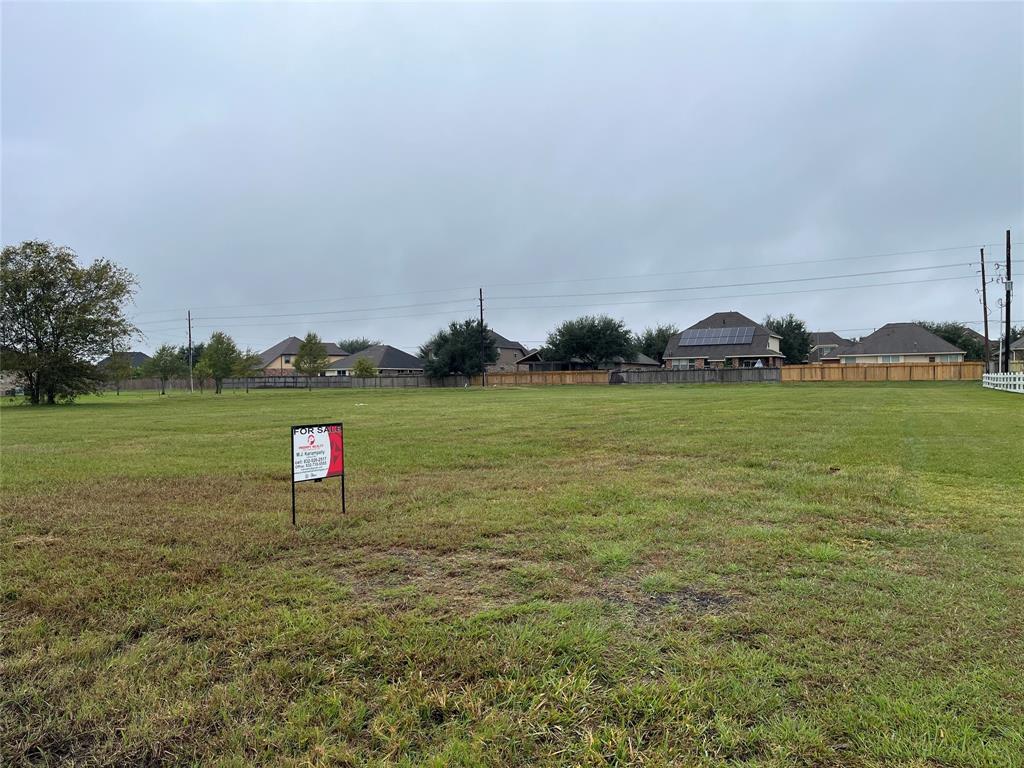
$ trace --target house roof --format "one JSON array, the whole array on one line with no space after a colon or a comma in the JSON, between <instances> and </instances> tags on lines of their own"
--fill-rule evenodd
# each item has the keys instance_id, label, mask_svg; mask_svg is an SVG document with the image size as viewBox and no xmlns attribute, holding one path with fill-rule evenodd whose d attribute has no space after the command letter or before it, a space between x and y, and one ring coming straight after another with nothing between
<instances>
[{"instance_id":1,"label":"house roof","mask_svg":"<svg viewBox=\"0 0 1024 768\"><path fill-rule=\"evenodd\" d=\"M130 351L122 354L127 354L129 357L130 365L133 367L139 367L151 359L149 355L140 351ZM96 364L99 367L105 367L111 362L112 356L108 355L101 360Z\"/></svg>"},{"instance_id":2,"label":"house roof","mask_svg":"<svg viewBox=\"0 0 1024 768\"><path fill-rule=\"evenodd\" d=\"M667 360L675 358L704 358L716 360L734 357L784 357L782 353L768 348L768 341L770 337L781 338L779 335L738 312L731 311L715 313L699 321L683 331L670 337L662 357ZM750 342L745 344L703 345L692 345L680 346L679 341L685 331L696 329L735 328L752 327L754 331Z\"/></svg>"},{"instance_id":3,"label":"house roof","mask_svg":"<svg viewBox=\"0 0 1024 768\"><path fill-rule=\"evenodd\" d=\"M297 355L301 344L302 340L295 336L291 336L274 345L268 349L261 353L261 366L266 367L278 357L282 355ZM343 356L348 355L348 352L342 349L335 343L324 341L323 345L328 356Z\"/></svg>"},{"instance_id":4,"label":"house roof","mask_svg":"<svg viewBox=\"0 0 1024 768\"><path fill-rule=\"evenodd\" d=\"M512 349L521 351L525 355L528 351L523 345L518 342L510 340L491 330L490 335L498 349Z\"/></svg>"},{"instance_id":5,"label":"house roof","mask_svg":"<svg viewBox=\"0 0 1024 768\"><path fill-rule=\"evenodd\" d=\"M817 363L827 360L835 359L835 352L836 348L853 344L852 340L844 338L831 331L811 332L811 350L808 354L807 363Z\"/></svg>"},{"instance_id":6,"label":"house roof","mask_svg":"<svg viewBox=\"0 0 1024 768\"><path fill-rule=\"evenodd\" d=\"M1010 349L1015 351L1018 350L1024 350L1024 336L1010 344Z\"/></svg>"},{"instance_id":7,"label":"house roof","mask_svg":"<svg viewBox=\"0 0 1024 768\"><path fill-rule=\"evenodd\" d=\"M888 323L856 343L842 346L832 354L835 357L866 355L900 354L939 354L962 353L960 349L917 324L909 323Z\"/></svg>"},{"instance_id":8,"label":"house roof","mask_svg":"<svg viewBox=\"0 0 1024 768\"><path fill-rule=\"evenodd\" d=\"M964 327L964 334L972 338L981 343L984 343L986 340L983 334L974 329L969 327Z\"/></svg>"},{"instance_id":9,"label":"house roof","mask_svg":"<svg viewBox=\"0 0 1024 768\"><path fill-rule=\"evenodd\" d=\"M810 334L811 338L811 344L812 348L823 345L848 345L853 343L850 339L846 339L831 331L826 331L822 332L813 332Z\"/></svg>"},{"instance_id":10,"label":"house roof","mask_svg":"<svg viewBox=\"0 0 1024 768\"><path fill-rule=\"evenodd\" d=\"M366 349L348 356L329 365L327 369L336 370L346 370L352 368L358 359L367 359L379 370L423 370L424 364L421 359L389 345L375 345Z\"/></svg>"}]
</instances>

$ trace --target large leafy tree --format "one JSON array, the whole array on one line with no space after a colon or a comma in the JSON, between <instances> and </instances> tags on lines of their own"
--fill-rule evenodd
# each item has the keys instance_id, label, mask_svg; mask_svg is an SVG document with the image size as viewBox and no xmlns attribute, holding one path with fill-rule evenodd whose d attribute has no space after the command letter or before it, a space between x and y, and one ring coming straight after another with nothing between
<instances>
[{"instance_id":1,"label":"large leafy tree","mask_svg":"<svg viewBox=\"0 0 1024 768\"><path fill-rule=\"evenodd\" d=\"M188 371L187 363L182 362L175 348L167 343L158 348L142 368L144 374L160 379L160 394L164 395L166 391L166 385L169 380L179 377Z\"/></svg>"},{"instance_id":2,"label":"large leafy tree","mask_svg":"<svg viewBox=\"0 0 1024 768\"><path fill-rule=\"evenodd\" d=\"M984 338L976 335L964 324L952 321L938 322L918 321L917 324L964 351L966 360L984 360ZM998 349L998 343L990 345L992 349Z\"/></svg>"},{"instance_id":3,"label":"large leafy tree","mask_svg":"<svg viewBox=\"0 0 1024 768\"><path fill-rule=\"evenodd\" d=\"M492 334L487 326L475 320L468 319L464 321L454 321L447 327L437 332L420 350L421 357L425 360L424 366L426 374L433 377L442 377L448 375L480 375L484 370L486 365L495 363L498 359L499 354Z\"/></svg>"},{"instance_id":4,"label":"large leafy tree","mask_svg":"<svg viewBox=\"0 0 1024 768\"><path fill-rule=\"evenodd\" d=\"M106 363L103 367L103 372L107 380L113 383L115 388L115 393L119 395L122 383L132 377L134 370L132 363L131 355L128 351L114 349L111 353Z\"/></svg>"},{"instance_id":5,"label":"large leafy tree","mask_svg":"<svg viewBox=\"0 0 1024 768\"><path fill-rule=\"evenodd\" d=\"M192 346L192 367L195 368L202 356L205 346L205 342L200 342ZM177 347L176 353L187 369L189 361L189 353L187 345Z\"/></svg>"},{"instance_id":6,"label":"large leafy tree","mask_svg":"<svg viewBox=\"0 0 1024 768\"><path fill-rule=\"evenodd\" d=\"M0 367L20 373L26 381L29 401L34 404L71 400L78 395L98 390L105 378L91 361L102 356L139 332L124 313L137 287L136 279L130 272L108 260L100 259L81 267L73 250L47 242L27 241L17 246L4 247L0 256L0 347L3 351Z\"/></svg>"},{"instance_id":7,"label":"large leafy tree","mask_svg":"<svg viewBox=\"0 0 1024 768\"><path fill-rule=\"evenodd\" d=\"M309 332L300 344L298 352L293 360L293 367L307 378L307 387L311 377L323 375L329 363L329 356L321 339L315 332Z\"/></svg>"},{"instance_id":8,"label":"large leafy tree","mask_svg":"<svg viewBox=\"0 0 1024 768\"><path fill-rule=\"evenodd\" d=\"M811 336L804 321L790 313L784 316L774 317L770 315L765 317L763 325L781 336L780 350L788 364L799 364L806 361L811 347Z\"/></svg>"},{"instance_id":9,"label":"large leafy tree","mask_svg":"<svg viewBox=\"0 0 1024 768\"><path fill-rule=\"evenodd\" d=\"M354 354L370 347L379 345L383 342L366 337L353 337L344 339L338 340L338 346L349 353Z\"/></svg>"},{"instance_id":10,"label":"large leafy tree","mask_svg":"<svg viewBox=\"0 0 1024 768\"><path fill-rule=\"evenodd\" d=\"M680 328L672 324L664 324L652 328L648 326L637 338L639 349L643 354L659 362L664 364L663 355L666 349L669 338L678 333Z\"/></svg>"},{"instance_id":11,"label":"large leafy tree","mask_svg":"<svg viewBox=\"0 0 1024 768\"><path fill-rule=\"evenodd\" d=\"M243 354L231 337L220 331L213 333L206 345L202 359L196 367L196 373L202 378L209 378L213 380L216 394L222 394L224 379L237 374L243 358Z\"/></svg>"},{"instance_id":12,"label":"large leafy tree","mask_svg":"<svg viewBox=\"0 0 1024 768\"><path fill-rule=\"evenodd\" d=\"M586 315L573 320L565 321L549 334L546 346L553 360L570 361L575 358L592 368L597 368L615 362L616 358L629 359L635 354L637 345L635 339L622 320L616 320L605 315L594 316Z\"/></svg>"}]
</instances>

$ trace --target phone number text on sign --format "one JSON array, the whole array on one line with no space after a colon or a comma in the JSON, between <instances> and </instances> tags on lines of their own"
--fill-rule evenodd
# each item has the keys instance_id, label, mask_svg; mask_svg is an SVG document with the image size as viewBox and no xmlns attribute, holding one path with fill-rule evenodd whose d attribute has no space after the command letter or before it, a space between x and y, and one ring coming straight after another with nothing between
<instances>
[{"instance_id":1,"label":"phone number text on sign","mask_svg":"<svg viewBox=\"0 0 1024 768\"><path fill-rule=\"evenodd\" d=\"M344 471L343 433L341 423L298 427L293 428L292 435L293 470L293 482L315 480L342 475Z\"/></svg>"}]
</instances>

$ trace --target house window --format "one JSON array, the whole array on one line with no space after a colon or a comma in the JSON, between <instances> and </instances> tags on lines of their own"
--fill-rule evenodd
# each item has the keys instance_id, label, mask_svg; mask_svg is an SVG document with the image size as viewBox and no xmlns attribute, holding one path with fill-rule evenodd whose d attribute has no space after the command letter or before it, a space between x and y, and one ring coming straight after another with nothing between
<instances>
[{"instance_id":1,"label":"house window","mask_svg":"<svg viewBox=\"0 0 1024 768\"><path fill-rule=\"evenodd\" d=\"M844 364L856 364L856 361L857 362L855 357L845 357L842 359Z\"/></svg>"},{"instance_id":2,"label":"house window","mask_svg":"<svg viewBox=\"0 0 1024 768\"><path fill-rule=\"evenodd\" d=\"M899 363L902 359L902 355L880 355L880 362L885 363Z\"/></svg>"},{"instance_id":3,"label":"house window","mask_svg":"<svg viewBox=\"0 0 1024 768\"><path fill-rule=\"evenodd\" d=\"M286 355L283 359L284 364L291 364L291 357Z\"/></svg>"}]
</instances>

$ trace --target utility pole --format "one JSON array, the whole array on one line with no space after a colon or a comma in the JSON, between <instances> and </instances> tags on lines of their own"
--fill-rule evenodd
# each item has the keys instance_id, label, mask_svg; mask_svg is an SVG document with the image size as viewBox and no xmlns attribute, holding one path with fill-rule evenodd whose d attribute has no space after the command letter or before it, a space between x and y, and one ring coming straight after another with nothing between
<instances>
[{"instance_id":1,"label":"utility pole","mask_svg":"<svg viewBox=\"0 0 1024 768\"><path fill-rule=\"evenodd\" d=\"M481 366L481 385L486 388L486 369L485 352L486 346L484 324L483 293L482 286L479 290L480 335Z\"/></svg>"},{"instance_id":2,"label":"utility pole","mask_svg":"<svg viewBox=\"0 0 1024 768\"><path fill-rule=\"evenodd\" d=\"M984 371L988 373L991 359L990 351L989 332L989 315L987 305L987 295L984 254L984 248L980 248L981 265L982 295L984 330Z\"/></svg>"},{"instance_id":3,"label":"utility pole","mask_svg":"<svg viewBox=\"0 0 1024 768\"><path fill-rule=\"evenodd\" d=\"M193 359L192 336L192 329L191 314L190 310L187 310L188 336L188 360L189 368L190 390L190 394L194 394L193 373Z\"/></svg>"},{"instance_id":4,"label":"utility pole","mask_svg":"<svg viewBox=\"0 0 1024 768\"><path fill-rule=\"evenodd\" d=\"M1006 257L1005 266L1006 272L1005 285L1005 360L1003 372L1009 373L1011 368L1010 361L1011 325L1011 303L1013 283L1012 283L1011 260L1011 232L1008 228L1006 231Z\"/></svg>"}]
</instances>

